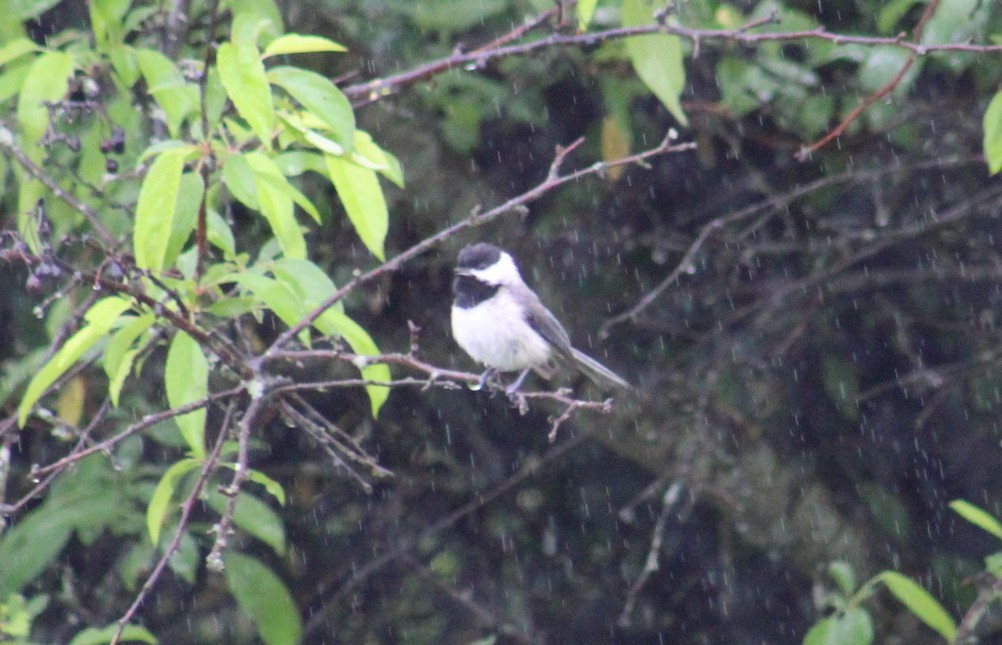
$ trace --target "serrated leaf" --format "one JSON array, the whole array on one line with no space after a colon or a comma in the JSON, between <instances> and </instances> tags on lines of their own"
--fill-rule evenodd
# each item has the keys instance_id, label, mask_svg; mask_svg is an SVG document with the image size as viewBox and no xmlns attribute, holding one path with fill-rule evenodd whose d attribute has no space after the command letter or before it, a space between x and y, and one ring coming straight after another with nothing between
<instances>
[{"instance_id":1,"label":"serrated leaf","mask_svg":"<svg viewBox=\"0 0 1002 645\"><path fill-rule=\"evenodd\" d=\"M197 459L186 458L174 464L166 471L158 482L147 506L146 519L148 533L154 546L158 544L161 530L164 522L171 510L171 501L177 488L177 484L184 475L199 467L204 461Z\"/></svg>"},{"instance_id":2,"label":"serrated leaf","mask_svg":"<svg viewBox=\"0 0 1002 645\"><path fill-rule=\"evenodd\" d=\"M627 38L625 43L633 68L644 83L678 121L681 125L688 125L688 120L681 105L680 97L685 85L685 71L680 37L666 34L650 34ZM624 27L647 25L653 23L654 4L644 0L623 0L622 9L622 22Z\"/></svg>"},{"instance_id":3,"label":"serrated leaf","mask_svg":"<svg viewBox=\"0 0 1002 645\"><path fill-rule=\"evenodd\" d=\"M285 255L294 258L306 258L305 238L294 216L292 193L293 189L274 162L263 153L255 152L244 155L254 173L257 187L257 198L262 214L268 222Z\"/></svg>"},{"instance_id":4,"label":"serrated leaf","mask_svg":"<svg viewBox=\"0 0 1002 645\"><path fill-rule=\"evenodd\" d=\"M161 153L154 161L143 180L136 208L134 235L134 253L137 265L141 268L160 272L165 266L166 255L174 220L185 156L189 148L175 148Z\"/></svg>"},{"instance_id":5,"label":"serrated leaf","mask_svg":"<svg viewBox=\"0 0 1002 645\"><path fill-rule=\"evenodd\" d=\"M271 69L268 73L268 78L271 83L279 86L295 99L302 107L329 127L336 141L349 151L352 147L355 128L355 120L352 107L346 96L327 78L317 73L291 66L282 66Z\"/></svg>"},{"instance_id":6,"label":"serrated leaf","mask_svg":"<svg viewBox=\"0 0 1002 645\"><path fill-rule=\"evenodd\" d=\"M68 54L57 51L47 51L33 61L23 82L18 99L17 116L24 140L31 145L35 144L47 130L49 125L49 112L44 103L59 101L65 96L74 67L73 58Z\"/></svg>"},{"instance_id":7,"label":"serrated leaf","mask_svg":"<svg viewBox=\"0 0 1002 645\"><path fill-rule=\"evenodd\" d=\"M991 175L997 174L1002 168L1002 91L998 91L990 102L983 117L983 127L984 133L983 144L984 152Z\"/></svg>"},{"instance_id":8,"label":"serrated leaf","mask_svg":"<svg viewBox=\"0 0 1002 645\"><path fill-rule=\"evenodd\" d=\"M277 55L320 52L343 52L348 50L342 45L323 37L311 35L285 34L269 43L262 54L262 59Z\"/></svg>"},{"instance_id":9,"label":"serrated leaf","mask_svg":"<svg viewBox=\"0 0 1002 645\"><path fill-rule=\"evenodd\" d=\"M259 499L245 492L241 492L237 498L233 518L234 524L249 534L270 546L278 556L284 555L286 548L286 538L285 527L277 513L269 506ZM208 504L217 512L222 513L226 507L227 501L225 497L217 492L208 497Z\"/></svg>"},{"instance_id":10,"label":"serrated leaf","mask_svg":"<svg viewBox=\"0 0 1002 645\"><path fill-rule=\"evenodd\" d=\"M208 394L208 383L209 365L200 345L184 332L178 332L172 341L166 359L164 380L168 402L174 408L204 399ZM206 410L202 408L173 418L194 456L201 458L205 457L204 436Z\"/></svg>"},{"instance_id":11,"label":"serrated leaf","mask_svg":"<svg viewBox=\"0 0 1002 645\"><path fill-rule=\"evenodd\" d=\"M383 193L374 171L358 166L332 155L325 155L329 176L352 224L365 246L380 260L385 260L384 243L388 230L388 211Z\"/></svg>"},{"instance_id":12,"label":"serrated leaf","mask_svg":"<svg viewBox=\"0 0 1002 645\"><path fill-rule=\"evenodd\" d=\"M64 344L30 381L18 407L18 426L23 427L29 412L44 392L90 348L105 337L118 320L119 316L130 307L130 302L118 297L109 297L96 302L84 316L85 326L68 339Z\"/></svg>"},{"instance_id":13,"label":"serrated leaf","mask_svg":"<svg viewBox=\"0 0 1002 645\"><path fill-rule=\"evenodd\" d=\"M894 571L885 571L876 576L876 580L884 584L892 594L914 614L919 619L942 636L948 642L953 642L956 632L956 624L950 615L936 599L920 585L910 578Z\"/></svg>"},{"instance_id":14,"label":"serrated leaf","mask_svg":"<svg viewBox=\"0 0 1002 645\"><path fill-rule=\"evenodd\" d=\"M275 120L271 91L257 48L249 42L236 43L222 43L217 53L217 65L222 83L240 116L245 119L266 149L270 149Z\"/></svg>"},{"instance_id":15,"label":"serrated leaf","mask_svg":"<svg viewBox=\"0 0 1002 645\"><path fill-rule=\"evenodd\" d=\"M979 507L964 500L959 499L950 502L949 507L964 518L964 519L990 533L996 537L1002 539L1002 523L990 513Z\"/></svg>"},{"instance_id":16,"label":"serrated leaf","mask_svg":"<svg viewBox=\"0 0 1002 645\"><path fill-rule=\"evenodd\" d=\"M102 645L106 643L111 643L118 629L118 623L102 628L86 628L80 632L70 641L69 645ZM122 632L119 642L124 643L139 641L156 645L157 641L156 637L145 628L137 625L126 625Z\"/></svg>"},{"instance_id":17,"label":"serrated leaf","mask_svg":"<svg viewBox=\"0 0 1002 645\"><path fill-rule=\"evenodd\" d=\"M286 645L299 642L302 632L301 620L298 609L292 599L286 586L270 569L254 558L235 552L231 548L224 557L226 574L230 588L241 609L254 620L263 641L269 645Z\"/></svg>"}]
</instances>

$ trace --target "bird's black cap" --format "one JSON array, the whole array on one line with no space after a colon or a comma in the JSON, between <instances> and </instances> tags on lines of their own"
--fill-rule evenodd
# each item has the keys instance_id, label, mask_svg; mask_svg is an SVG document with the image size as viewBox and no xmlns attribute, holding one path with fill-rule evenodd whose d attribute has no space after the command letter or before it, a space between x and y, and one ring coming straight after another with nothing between
<instances>
[{"instance_id":1,"label":"bird's black cap","mask_svg":"<svg viewBox=\"0 0 1002 645\"><path fill-rule=\"evenodd\" d=\"M487 268L497 262L501 256L502 250L498 247L488 243L478 243L466 247L460 251L457 260L457 269L479 270Z\"/></svg>"}]
</instances>

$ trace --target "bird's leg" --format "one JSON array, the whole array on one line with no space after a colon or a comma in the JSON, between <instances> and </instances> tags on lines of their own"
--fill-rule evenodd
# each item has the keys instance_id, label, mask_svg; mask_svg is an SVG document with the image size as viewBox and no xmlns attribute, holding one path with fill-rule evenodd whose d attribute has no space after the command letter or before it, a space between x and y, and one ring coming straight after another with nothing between
<instances>
[{"instance_id":1,"label":"bird's leg","mask_svg":"<svg viewBox=\"0 0 1002 645\"><path fill-rule=\"evenodd\" d=\"M471 385L470 389L474 391L478 391L482 390L488 381L492 376L496 375L497 370L493 368L488 368L483 372L478 381L476 385Z\"/></svg>"},{"instance_id":2,"label":"bird's leg","mask_svg":"<svg viewBox=\"0 0 1002 645\"><path fill-rule=\"evenodd\" d=\"M526 368L513 383L506 388L505 391L509 399L513 399L516 393L531 370L531 368Z\"/></svg>"}]
</instances>

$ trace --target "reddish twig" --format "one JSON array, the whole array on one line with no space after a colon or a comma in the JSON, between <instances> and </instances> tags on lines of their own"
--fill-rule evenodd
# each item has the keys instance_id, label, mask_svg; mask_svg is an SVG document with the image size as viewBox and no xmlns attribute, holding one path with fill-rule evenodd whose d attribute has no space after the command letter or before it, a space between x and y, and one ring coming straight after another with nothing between
<instances>
[{"instance_id":1,"label":"reddish twig","mask_svg":"<svg viewBox=\"0 0 1002 645\"><path fill-rule=\"evenodd\" d=\"M891 93L901 82L906 74L911 68L920 54L918 49L911 49L911 54L904 64L894 77L883 86L864 98L832 131L814 143L802 149L796 156L801 161L806 161L812 153L823 147L843 134L848 127L859 118L862 113L876 102ZM926 7L913 32L914 41L920 41L923 29L939 4L939 0L932 0Z\"/></svg>"},{"instance_id":2,"label":"reddish twig","mask_svg":"<svg viewBox=\"0 0 1002 645\"><path fill-rule=\"evenodd\" d=\"M911 41L904 39L903 34L892 37L880 37L845 35L827 32L823 27L801 31L751 33L751 30L771 20L759 20L735 29L696 29L667 23L618 28L583 34L566 34L556 33L532 42L469 52L455 53L445 58L422 65L408 72L345 87L343 91L351 99L367 102L458 67L469 66L482 67L489 61L507 57L529 54L558 47L581 46L591 47L607 41L648 34L663 33L687 38L697 45L706 40L728 41L751 45L772 41L825 40L839 45L854 44L868 46L893 46L908 50L916 56L923 56L935 52L959 51L977 53L1002 53L1002 45L981 45L969 43L922 44L917 37ZM920 21L919 26L924 26L924 21Z\"/></svg>"}]
</instances>

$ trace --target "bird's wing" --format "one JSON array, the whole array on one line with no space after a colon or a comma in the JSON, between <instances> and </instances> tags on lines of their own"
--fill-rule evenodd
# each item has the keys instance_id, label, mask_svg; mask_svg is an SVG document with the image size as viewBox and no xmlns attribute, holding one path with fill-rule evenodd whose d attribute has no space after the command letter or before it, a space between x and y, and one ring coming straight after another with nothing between
<instances>
[{"instance_id":1,"label":"bird's wing","mask_svg":"<svg viewBox=\"0 0 1002 645\"><path fill-rule=\"evenodd\" d=\"M515 293L515 297L519 299L524 307L525 315L527 323L559 352L566 360L574 361L573 349L568 334L557 319L542 303L535 293L526 288Z\"/></svg>"}]
</instances>

